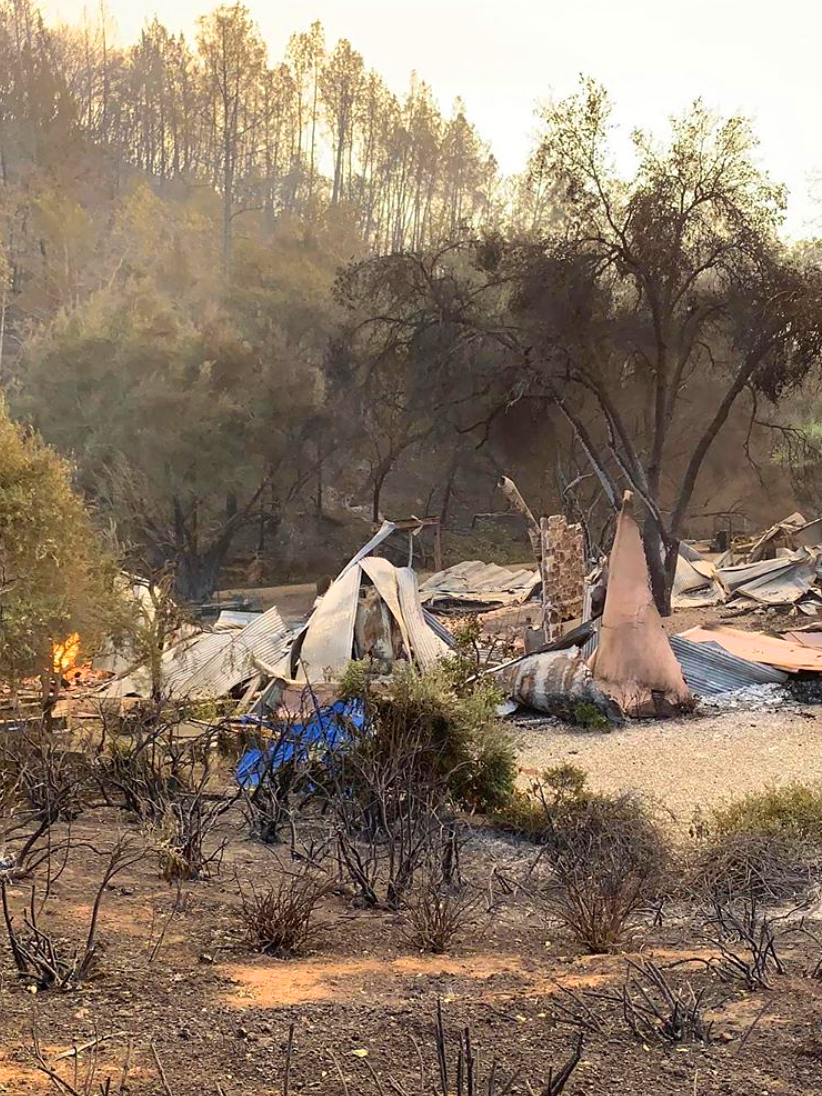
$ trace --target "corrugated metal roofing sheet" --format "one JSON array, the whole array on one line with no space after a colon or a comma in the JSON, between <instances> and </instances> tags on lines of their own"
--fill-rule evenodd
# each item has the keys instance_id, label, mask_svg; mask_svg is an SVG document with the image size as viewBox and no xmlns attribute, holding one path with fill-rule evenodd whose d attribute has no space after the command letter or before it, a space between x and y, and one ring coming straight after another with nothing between
<instances>
[{"instance_id":1,"label":"corrugated metal roofing sheet","mask_svg":"<svg viewBox=\"0 0 822 1096\"><path fill-rule=\"evenodd\" d=\"M671 646L680 665L686 682L693 691L704 696L730 692L751 684L770 683L783 683L789 678L787 674L770 666L736 657L714 642L695 643L678 634L670 637Z\"/></svg>"},{"instance_id":2,"label":"corrugated metal roofing sheet","mask_svg":"<svg viewBox=\"0 0 822 1096\"><path fill-rule=\"evenodd\" d=\"M454 637L434 614L422 608L423 618L431 629L442 641L446 648L453 650L457 648L457 642Z\"/></svg>"},{"instance_id":3,"label":"corrugated metal roofing sheet","mask_svg":"<svg viewBox=\"0 0 822 1096\"><path fill-rule=\"evenodd\" d=\"M800 561L808 558L807 553L803 550L794 556L723 567L717 569L718 576L723 585L730 593L751 583L762 580L766 577L775 578L790 571Z\"/></svg>"},{"instance_id":4,"label":"corrugated metal roofing sheet","mask_svg":"<svg viewBox=\"0 0 822 1096\"><path fill-rule=\"evenodd\" d=\"M243 628L254 622L262 616L262 612L251 612L235 610L222 610L213 626L215 631L234 630Z\"/></svg>"},{"instance_id":5,"label":"corrugated metal roofing sheet","mask_svg":"<svg viewBox=\"0 0 822 1096\"><path fill-rule=\"evenodd\" d=\"M179 686L179 695L202 698L224 696L238 685L254 676L258 666L273 668L282 660L284 652L288 650L292 638L276 607L272 607L255 621L237 633L228 633L229 643L219 651Z\"/></svg>"},{"instance_id":6,"label":"corrugated metal roofing sheet","mask_svg":"<svg viewBox=\"0 0 822 1096\"><path fill-rule=\"evenodd\" d=\"M434 604L438 601L461 601L488 604L514 604L525 600L540 580L539 571L525 568L512 569L477 561L465 561L431 576L418 588L422 602Z\"/></svg>"},{"instance_id":7,"label":"corrugated metal roofing sheet","mask_svg":"<svg viewBox=\"0 0 822 1096\"><path fill-rule=\"evenodd\" d=\"M448 648L442 639L434 632L425 619L419 598L416 575L411 567L397 569L396 574L400 605L408 631L414 656L422 667L428 667L433 665L448 653Z\"/></svg>"},{"instance_id":8,"label":"corrugated metal roofing sheet","mask_svg":"<svg viewBox=\"0 0 822 1096\"><path fill-rule=\"evenodd\" d=\"M379 546L396 528L395 523L386 520L374 536L364 545L355 554L342 569L337 577L337 581L345 575L349 569L350 569L371 553L373 549Z\"/></svg>"},{"instance_id":9,"label":"corrugated metal roofing sheet","mask_svg":"<svg viewBox=\"0 0 822 1096\"><path fill-rule=\"evenodd\" d=\"M160 671L163 695L169 697L182 695L187 681L216 655L232 642L232 632L203 633L182 641L163 653L160 664ZM151 695L151 675L147 666L140 666L129 673L108 683L99 694L109 698L132 696L147 697Z\"/></svg>"},{"instance_id":10,"label":"corrugated metal roofing sheet","mask_svg":"<svg viewBox=\"0 0 822 1096\"><path fill-rule=\"evenodd\" d=\"M396 622L400 632L406 654L410 660L412 652L411 642L407 625L400 604L396 570L390 561L377 557L365 557L360 564L362 570L372 582Z\"/></svg>"},{"instance_id":11,"label":"corrugated metal roofing sheet","mask_svg":"<svg viewBox=\"0 0 822 1096\"><path fill-rule=\"evenodd\" d=\"M180 644L165 653L162 659L162 675L164 692L170 696L177 695L179 690L184 689L190 678L211 660L230 645L233 637L231 632L224 631L205 634L192 641Z\"/></svg>"},{"instance_id":12,"label":"corrugated metal roofing sheet","mask_svg":"<svg viewBox=\"0 0 822 1096\"><path fill-rule=\"evenodd\" d=\"M295 669L294 676L297 680L324 681L326 670L338 671L352 658L354 628L362 570L358 562L350 565L329 588L310 617L303 636L299 664Z\"/></svg>"}]
</instances>

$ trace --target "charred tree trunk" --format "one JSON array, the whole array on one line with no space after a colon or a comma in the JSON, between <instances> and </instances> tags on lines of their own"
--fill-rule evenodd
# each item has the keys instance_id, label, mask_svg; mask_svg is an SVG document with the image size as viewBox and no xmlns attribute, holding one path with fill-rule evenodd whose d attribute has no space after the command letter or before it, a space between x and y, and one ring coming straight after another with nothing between
<instances>
[{"instance_id":1,"label":"charred tree trunk","mask_svg":"<svg viewBox=\"0 0 822 1096\"><path fill-rule=\"evenodd\" d=\"M678 540L664 545L658 526L652 517L648 516L645 521L643 531L643 543L655 604L662 617L671 615L671 599L679 547Z\"/></svg>"},{"instance_id":2,"label":"charred tree trunk","mask_svg":"<svg viewBox=\"0 0 822 1096\"><path fill-rule=\"evenodd\" d=\"M250 521L267 482L265 479L254 494L241 509L234 494L226 498L224 522L203 547L198 528L198 515L196 503L186 514L179 499L173 499L174 517L174 545L171 560L175 569L174 591L177 598L184 602L206 601L216 589L220 573L231 548L234 538L242 526Z\"/></svg>"},{"instance_id":3,"label":"charred tree trunk","mask_svg":"<svg viewBox=\"0 0 822 1096\"><path fill-rule=\"evenodd\" d=\"M389 469L384 470L380 469L375 475L373 482L372 493L372 520L379 523L380 517L380 510L381 494Z\"/></svg>"},{"instance_id":4,"label":"charred tree trunk","mask_svg":"<svg viewBox=\"0 0 822 1096\"><path fill-rule=\"evenodd\" d=\"M231 541L230 537L226 540L220 538L202 553L191 550L185 551L176 558L175 591L177 598L184 602L197 602L207 600L213 593L217 586L220 572L229 550Z\"/></svg>"}]
</instances>

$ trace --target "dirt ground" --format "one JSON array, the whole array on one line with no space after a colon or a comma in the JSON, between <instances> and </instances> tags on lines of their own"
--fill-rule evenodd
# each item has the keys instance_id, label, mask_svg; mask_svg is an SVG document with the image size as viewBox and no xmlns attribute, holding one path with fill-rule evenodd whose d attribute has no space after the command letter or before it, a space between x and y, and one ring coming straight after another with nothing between
<instances>
[{"instance_id":1,"label":"dirt ground","mask_svg":"<svg viewBox=\"0 0 822 1096\"><path fill-rule=\"evenodd\" d=\"M529 897L489 887L493 867L514 879L535 857L535 848L483 829L466 851L462 870L483 895L495 895L491 913L480 906L463 941L443 956L419 953L409 942L399 914L357 909L345 890L328 898L321 912L322 930L308 956L282 961L257 954L245 941L238 917L239 887L263 886L282 850L253 842L236 818L221 833L229 842L221 872L211 880L185 884L180 895L158 878L156 859L150 854L114 881L105 897L101 919L102 952L98 976L78 991L32 993L15 978L5 938L0 949L0 1093L19 1096L59 1091L32 1061L34 1031L49 1062L79 1092L98 1093L107 1076L113 1077L112 1091L144 1096L280 1096L290 1025L294 1025L290 1091L349 1096L431 1092L420 1084L420 1059L429 1079L436 1076L434 1021L438 999L454 1055L459 1031L468 1024L484 1070L496 1058L500 1075L521 1072L510 1093L538 1092L572 1047L572 1033L551 1012L561 985L574 992L619 990L630 954L656 958L672 980L705 989L717 1036L711 1045L650 1046L628 1034L616 1005L603 1005L606 1031L586 1036L581 1064L565 1091L572 1096L613 1094L796 1094L822 1091L822 1045L814 1031L822 1006L822 984L804 976L820 947L800 936L781 946L786 973L774 977L772 990L749 993L718 981L702 961L713 953L689 924L672 914L654 928L649 917L639 923L626 955L587 956ZM138 839L136 828L111 809L74 823L75 850L45 905L41 921L60 938L80 941L86 931L95 882L102 870L103 853L124 830ZM79 1082L73 1079L72 1049L99 1039L94 1088L80 1084L93 1051L80 1052ZM12 894L13 911L18 918L29 891L21 885ZM118 1089L124 1060L131 1063L126 1086Z\"/></svg>"},{"instance_id":2,"label":"dirt ground","mask_svg":"<svg viewBox=\"0 0 822 1096\"><path fill-rule=\"evenodd\" d=\"M704 963L714 954L693 914L674 908L639 920L623 954L587 955L526 890L507 891L500 881L523 877L539 851L483 825L478 827L462 858L464 875L481 899L463 937L446 955L423 954L410 943L402 914L358 908L344 887L324 901L319 917L322 927L306 955L285 961L261 955L246 941L239 915L240 889L263 888L286 853L250 839L241 818L231 815L218 836L228 842L221 869L210 879L170 888L159 876L155 853L149 852L110 885L101 910L99 972L78 990L33 992L15 973L5 933L0 925L0 1095L31 1096L53 1092L97 1094L111 1077L111 1092L144 1096L283 1096L284 1091L332 1096L413 1096L440 1092L433 1028L440 1001L451 1055L450 1092L456 1092L455 1064L459 1033L468 1027L484 1078L496 1059L499 1078L516 1077L496 1089L517 1096L540 1092L573 1047L574 1031L558 1020L556 1002L570 992L620 993L630 958L654 958L673 984L704 992L714 1041L669 1047L645 1043L628 1032L619 1005L599 1000L604 1030L586 1033L580 1065L565 1089L566 1096L770 1096L822 1092L822 982L806 976L822 954L822 945L794 931L779 942L785 972L771 977L771 989L751 992L721 981ZM695 808L776 781L822 779L822 706L716 713L663 723L637 724L605 734L554 724L517 727L523 776L568 760L586 769L593 788L637 790L657 801L682 837ZM144 839L127 815L108 809L83 816L72 825L73 851L42 909L42 924L60 940L82 943L106 852L123 832L138 844ZM261 590L263 607L274 604L294 623L311 608L314 586ZM30 889L18 884L11 894L11 912L19 924ZM47 1077L33 1059L35 1037L62 1083ZM680 630L706 618L689 621L679 614L665 625ZM284 1074L291 1025L294 1047L287 1083ZM822 920L810 925L822 939Z\"/></svg>"}]
</instances>

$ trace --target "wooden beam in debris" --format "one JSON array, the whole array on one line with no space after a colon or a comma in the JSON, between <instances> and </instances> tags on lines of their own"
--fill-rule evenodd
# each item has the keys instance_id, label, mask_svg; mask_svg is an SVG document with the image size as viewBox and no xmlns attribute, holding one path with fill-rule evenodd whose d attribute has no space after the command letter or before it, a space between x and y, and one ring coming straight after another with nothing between
<instances>
[{"instance_id":1,"label":"wooden beam in debris","mask_svg":"<svg viewBox=\"0 0 822 1096\"><path fill-rule=\"evenodd\" d=\"M498 485L512 509L523 515L529 523L529 537L535 558L539 562L541 558L540 537L540 527L531 511L513 480L503 474L498 481Z\"/></svg>"}]
</instances>

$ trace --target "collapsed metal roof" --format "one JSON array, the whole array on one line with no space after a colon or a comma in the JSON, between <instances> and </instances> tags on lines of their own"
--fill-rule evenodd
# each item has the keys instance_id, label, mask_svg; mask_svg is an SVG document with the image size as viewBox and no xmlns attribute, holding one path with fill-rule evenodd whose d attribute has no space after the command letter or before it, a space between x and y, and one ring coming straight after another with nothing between
<instances>
[{"instance_id":1,"label":"collapsed metal roof","mask_svg":"<svg viewBox=\"0 0 822 1096\"><path fill-rule=\"evenodd\" d=\"M716 565L700 558L692 548L685 559L681 553L678 559L672 595L673 608L692 608L708 606L726 600L735 605L792 605L809 600L813 601L820 574L820 558L817 550L803 546L795 550L781 549L782 554L775 558L751 560L735 564L720 562Z\"/></svg>"},{"instance_id":2,"label":"collapsed metal roof","mask_svg":"<svg viewBox=\"0 0 822 1096\"><path fill-rule=\"evenodd\" d=\"M518 604L528 599L541 581L539 571L528 568L510 568L475 560L465 561L430 576L419 588L420 598L424 604L431 607L444 605L495 606Z\"/></svg>"},{"instance_id":3,"label":"collapsed metal roof","mask_svg":"<svg viewBox=\"0 0 822 1096\"><path fill-rule=\"evenodd\" d=\"M426 620L421 606L415 571L410 568L396 568L387 559L360 555L360 559L350 562L319 602L299 639L293 646L287 676L298 681L324 681L340 673L355 655L355 623L361 602L360 593L363 577L370 581L387 609L399 632L404 656L423 667L431 666L447 652L447 646Z\"/></svg>"},{"instance_id":4,"label":"collapsed metal roof","mask_svg":"<svg viewBox=\"0 0 822 1096\"><path fill-rule=\"evenodd\" d=\"M184 689L185 683L218 653L232 643L232 632L224 632L202 633L184 640L164 652L160 660L160 677L163 693L168 696L179 696ZM144 664L109 682L98 695L108 698L120 698L130 696L147 697L151 695L152 683L150 670Z\"/></svg>"},{"instance_id":5,"label":"collapsed metal roof","mask_svg":"<svg viewBox=\"0 0 822 1096\"><path fill-rule=\"evenodd\" d=\"M178 687L178 694L193 698L204 698L224 696L234 688L258 673L272 674L277 671L290 646L292 635L275 606L239 631L227 633L229 641L193 673Z\"/></svg>"}]
</instances>

